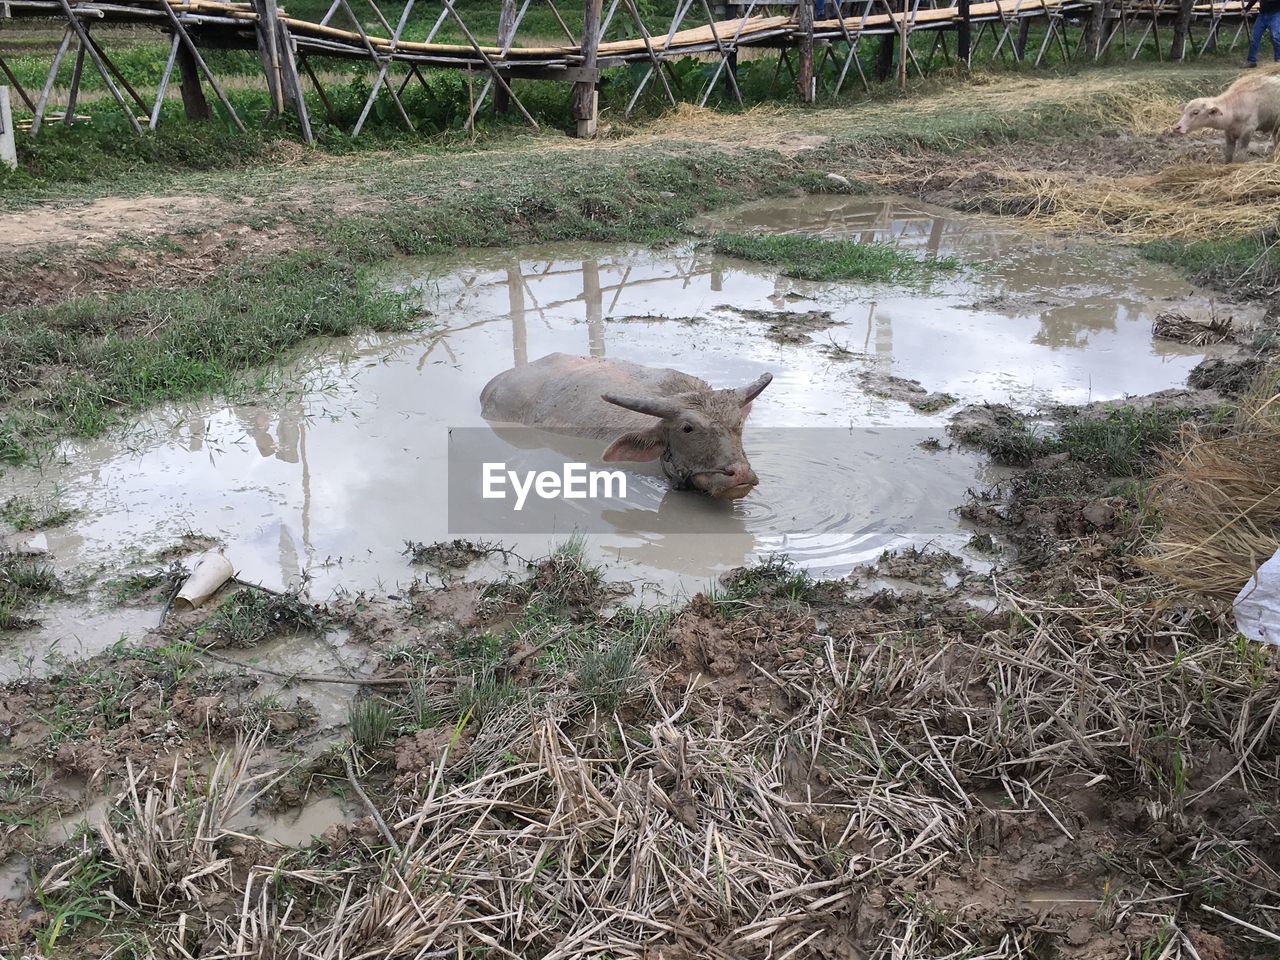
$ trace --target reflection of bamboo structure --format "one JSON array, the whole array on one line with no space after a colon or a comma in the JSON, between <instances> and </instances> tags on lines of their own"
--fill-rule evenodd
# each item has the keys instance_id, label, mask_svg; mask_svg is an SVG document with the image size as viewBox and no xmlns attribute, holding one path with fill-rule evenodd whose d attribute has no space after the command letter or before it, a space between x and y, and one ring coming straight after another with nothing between
<instances>
[{"instance_id":1,"label":"reflection of bamboo structure","mask_svg":"<svg viewBox=\"0 0 1280 960\"><path fill-rule=\"evenodd\" d=\"M308 143L313 139L302 77L306 76L331 122L338 122L333 105L311 62L319 57L367 61L376 78L352 132L358 135L379 96L387 96L404 126L415 128L400 96L413 81L429 90L422 69L449 68L482 74L487 80L470 106L468 126L492 95L498 110L514 104L531 126L538 124L510 87L514 79L572 82L578 134L593 135L598 113L597 89L602 71L632 63L646 66L625 112L630 113L655 76L669 102L675 104L673 60L695 55L716 62L696 95L704 105L722 77L730 96L742 101L735 74L739 48L774 48L780 52L774 83L785 65L807 101L816 98L823 66L834 59L832 94L839 94L853 68L867 87L860 49L865 40L880 44L882 64L892 62L894 43L898 45L899 82L906 83L908 65L925 72L911 43L915 33L930 37L929 62L939 51L951 62L947 35L958 34L958 58L971 62L986 37L991 37L990 56L1023 60L1031 23L1045 26L1036 64L1056 47L1066 60L1102 56L1118 35L1126 49L1135 33L1134 58L1151 39L1162 58L1165 29L1171 58L1181 58L1194 24L1206 24L1207 34L1197 52L1213 48L1224 24L1237 24L1232 46L1239 42L1249 17L1242 0L831 0L815 20L812 0L734 0L741 14L717 21L707 0L679 0L666 33L651 33L631 0L584 0L583 31L576 37L551 0L546 0L566 36L560 44L520 45L517 33L533 0L504 0L497 44L480 43L460 12L456 0L420 0L439 7L430 29L416 38L409 29L416 0L404 0L398 15L389 18L374 0L363 0L378 25L371 33L350 0L335 0L319 22L294 19L273 0L23 0L3 0L4 16L58 20L66 25L42 90L33 97L0 57L0 69L30 114L33 136L47 119L73 123L86 62L90 63L134 131L156 127L176 67L187 117L204 120L210 113L201 82L212 89L228 118L243 131L244 125L201 49L255 50L262 62L272 117L292 110ZM108 24L147 25L170 36L169 53L149 104L112 61L91 28ZM75 49L67 107L59 114L50 111L50 99L63 59ZM466 43L439 42L438 35L447 22ZM605 42L615 21L634 37ZM1082 28L1073 50L1068 30ZM978 31L971 47L967 38L974 25Z\"/></svg>"}]
</instances>

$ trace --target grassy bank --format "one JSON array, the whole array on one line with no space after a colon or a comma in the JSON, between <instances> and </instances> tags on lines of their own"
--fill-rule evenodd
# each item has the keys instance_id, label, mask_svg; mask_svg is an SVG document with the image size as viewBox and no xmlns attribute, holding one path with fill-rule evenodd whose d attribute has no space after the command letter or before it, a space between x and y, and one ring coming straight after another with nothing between
<instances>
[{"instance_id":1,"label":"grassy bank","mask_svg":"<svg viewBox=\"0 0 1280 960\"><path fill-rule=\"evenodd\" d=\"M214 280L181 290L141 289L98 299L73 300L59 305L0 314L0 350L7 359L0 381L0 461L23 462L44 442L65 435L91 436L118 422L122 413L168 400L207 395L231 389L245 370L275 364L289 348L313 337L346 335L362 330L404 330L414 321L406 307L391 295L375 291L367 279L349 264L321 252L280 255L261 267L243 265Z\"/></svg>"}]
</instances>

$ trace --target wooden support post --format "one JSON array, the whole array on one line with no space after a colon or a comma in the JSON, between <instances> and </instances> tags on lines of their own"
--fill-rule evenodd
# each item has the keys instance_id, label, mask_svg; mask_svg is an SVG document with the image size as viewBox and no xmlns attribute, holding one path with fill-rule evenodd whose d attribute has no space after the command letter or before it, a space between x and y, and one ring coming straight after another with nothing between
<instances>
[{"instance_id":1,"label":"wooden support post","mask_svg":"<svg viewBox=\"0 0 1280 960\"><path fill-rule=\"evenodd\" d=\"M584 24L582 38L583 69L588 77L574 85L573 117L576 121L576 137L589 138L596 136L598 121L598 74L596 70L602 0L584 0Z\"/></svg>"},{"instance_id":2,"label":"wooden support post","mask_svg":"<svg viewBox=\"0 0 1280 960\"><path fill-rule=\"evenodd\" d=\"M893 68L894 56L895 34L881 34L877 52L876 75L878 81L883 82L888 80Z\"/></svg>"},{"instance_id":3,"label":"wooden support post","mask_svg":"<svg viewBox=\"0 0 1280 960\"><path fill-rule=\"evenodd\" d=\"M498 46L505 50L509 49L515 34L517 5L516 0L503 0L501 10L497 38ZM496 92L494 101L496 113L507 114L510 109L510 100L505 91L500 89Z\"/></svg>"},{"instance_id":4,"label":"wooden support post","mask_svg":"<svg viewBox=\"0 0 1280 960\"><path fill-rule=\"evenodd\" d=\"M972 51L972 33L971 4L970 0L959 0L959 6L960 20L958 32L958 58L966 67L971 65Z\"/></svg>"},{"instance_id":5,"label":"wooden support post","mask_svg":"<svg viewBox=\"0 0 1280 960\"><path fill-rule=\"evenodd\" d=\"M208 121L211 117L211 111L202 88L198 66L190 50L181 43L181 39L175 32L174 37L178 42L177 64L179 69L181 92L186 119L196 121Z\"/></svg>"},{"instance_id":6,"label":"wooden support post","mask_svg":"<svg viewBox=\"0 0 1280 960\"><path fill-rule=\"evenodd\" d=\"M1175 21L1170 58L1175 62L1182 62L1185 58L1186 47L1196 0L1179 0L1177 16ZM1153 11L1152 16L1157 16L1159 12Z\"/></svg>"},{"instance_id":7,"label":"wooden support post","mask_svg":"<svg viewBox=\"0 0 1280 960\"><path fill-rule=\"evenodd\" d=\"M314 138L301 80L297 67L298 56L295 42L284 20L277 18L275 24L278 35L278 48L281 52L282 82L284 96L286 105L291 106L298 118L304 141L309 146L314 145Z\"/></svg>"},{"instance_id":8,"label":"wooden support post","mask_svg":"<svg viewBox=\"0 0 1280 960\"><path fill-rule=\"evenodd\" d=\"M1020 63L1025 59L1025 53L1027 44L1029 40L1029 36L1032 19L1031 17L1021 17L1018 30L1018 34L1014 49L1015 49L1015 60Z\"/></svg>"},{"instance_id":9,"label":"wooden support post","mask_svg":"<svg viewBox=\"0 0 1280 960\"><path fill-rule=\"evenodd\" d=\"M1103 38L1106 7L1104 0L1094 0L1085 27L1084 42L1090 56L1095 60L1099 59Z\"/></svg>"},{"instance_id":10,"label":"wooden support post","mask_svg":"<svg viewBox=\"0 0 1280 960\"><path fill-rule=\"evenodd\" d=\"M814 72L814 0L799 0L798 11L798 49L799 59L798 82L799 91L802 101L806 103L813 103L816 96L816 84Z\"/></svg>"}]
</instances>

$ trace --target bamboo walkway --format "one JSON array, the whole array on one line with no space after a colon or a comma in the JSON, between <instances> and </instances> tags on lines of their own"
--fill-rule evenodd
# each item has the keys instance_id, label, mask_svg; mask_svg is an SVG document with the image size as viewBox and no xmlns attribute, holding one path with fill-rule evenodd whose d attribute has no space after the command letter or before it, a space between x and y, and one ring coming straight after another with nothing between
<instances>
[{"instance_id":1,"label":"bamboo walkway","mask_svg":"<svg viewBox=\"0 0 1280 960\"><path fill-rule=\"evenodd\" d=\"M6 77L29 114L32 137L48 122L73 123L87 59L135 131L156 127L176 68L188 117L210 116L203 86L209 86L234 125L245 126L201 50L240 49L259 53L274 115L295 113L308 144L313 138L302 77L306 76L332 122L338 119L312 62L324 58L368 61L377 78L351 134L359 135L377 98L385 93L408 128L414 125L400 98L412 81L427 86L423 69L460 68L486 77L467 117L470 125L493 92L499 111L514 105L533 127L538 124L510 87L513 79L572 81L579 135L594 135L597 112L596 90L602 70L635 62L648 65L626 109L629 115L654 77L671 105L677 103L671 61L692 55L717 63L698 95L704 105L722 78L729 95L741 101L735 75L739 49L764 48L778 51L775 86L785 66L806 101L817 97L817 74L832 59L837 77L827 91L838 96L853 70L868 88L861 44L874 41L897 62L899 82L905 86L910 67L925 75L912 41L918 33L930 38L927 59L971 60L986 41L990 56L1041 62L1055 46L1067 61L1099 57L1118 44L1134 59L1146 49L1186 56L1213 48L1230 28L1233 48L1246 33L1250 15L1242 0L853 0L823 4L839 16L815 20L813 0L766 3L755 0L733 0L740 16L717 19L707 0L680 0L666 33L650 33L632 0L584 0L584 30L576 37L551 0L504 0L498 42L479 42L453 0L420 0L438 8L432 27L418 40L406 35L416 0L404 0L394 27L382 7L368 0L363 22L351 5L361 0L335 0L319 22L295 19L274 0L0 0L0 28L9 17L58 21L65 27L41 91L27 91L0 56L0 83ZM140 24L169 35L170 51L153 98L144 99L113 62L92 29L103 24ZM516 42L521 23L533 2L547 2L565 34L564 44L528 46ZM51 111L51 94L67 54L75 57L65 109ZM634 37L607 42L603 39L616 17ZM440 42L437 38L448 23L464 36L465 43ZM1044 27L1034 54L1027 47L1033 25Z\"/></svg>"}]
</instances>

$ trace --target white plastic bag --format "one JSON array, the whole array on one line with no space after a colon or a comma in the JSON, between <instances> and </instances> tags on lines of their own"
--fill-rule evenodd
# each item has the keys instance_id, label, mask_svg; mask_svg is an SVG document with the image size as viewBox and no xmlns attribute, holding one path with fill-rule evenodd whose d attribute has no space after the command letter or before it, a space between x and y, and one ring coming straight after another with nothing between
<instances>
[{"instance_id":1,"label":"white plastic bag","mask_svg":"<svg viewBox=\"0 0 1280 960\"><path fill-rule=\"evenodd\" d=\"M1249 639L1280 646L1280 550L1264 563L1237 596L1234 602L1234 609L1238 631Z\"/></svg>"}]
</instances>

